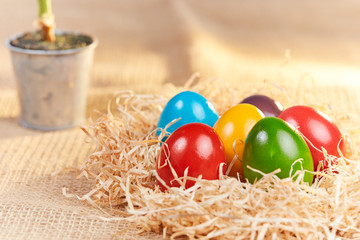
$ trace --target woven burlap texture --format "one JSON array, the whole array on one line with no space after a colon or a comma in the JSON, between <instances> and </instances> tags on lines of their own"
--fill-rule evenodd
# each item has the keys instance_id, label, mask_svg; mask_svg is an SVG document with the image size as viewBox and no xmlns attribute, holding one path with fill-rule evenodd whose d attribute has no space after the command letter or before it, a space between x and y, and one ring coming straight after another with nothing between
<instances>
[{"instance_id":1,"label":"woven burlap texture","mask_svg":"<svg viewBox=\"0 0 360 240\"><path fill-rule=\"evenodd\" d=\"M324 1L314 4L309 1L291 4L283 0L278 0L271 3L260 1L229 1L225 4L220 1L168 1L162 0L140 1L107 1L83 0L77 1L54 1L57 26L61 28L82 30L95 35L99 38L100 44L96 51L88 99L88 116L96 109L105 112L107 104L113 93L120 89L130 89L140 92L160 93L161 85L168 82L182 85L193 72L200 72L204 78L215 77L238 84L253 84L258 87L265 78L290 89L300 86L301 81L305 81L307 98L314 101L329 102L332 110L345 114L350 113L353 123L360 119L360 99L356 90L358 83L349 81L360 76L360 72L356 67L360 60L359 47L360 36L350 26L360 18L354 9L360 4L347 2L343 4L325 1L328 8L320 8ZM93 184L83 179L77 180L74 172L65 169L79 167L93 149L92 144L80 128L51 132L41 132L23 128L17 122L19 111L15 82L8 51L1 45L0 50L0 227L0 239L162 239L160 235L153 233L138 233L139 229L123 221L109 221L99 218L102 214L87 204L74 198L65 198L62 192L63 186L78 194L87 192ZM14 33L32 29L32 22L36 17L37 6L31 1L16 1L4 0L2 8L4 13L0 17L3 24L0 33L2 41ZM326 20L337 18L342 20L330 28ZM315 89L312 80L303 77L306 72L314 73ZM338 38L331 38L333 30L338 32ZM295 54L295 60L290 61L290 52Z\"/></svg>"}]
</instances>

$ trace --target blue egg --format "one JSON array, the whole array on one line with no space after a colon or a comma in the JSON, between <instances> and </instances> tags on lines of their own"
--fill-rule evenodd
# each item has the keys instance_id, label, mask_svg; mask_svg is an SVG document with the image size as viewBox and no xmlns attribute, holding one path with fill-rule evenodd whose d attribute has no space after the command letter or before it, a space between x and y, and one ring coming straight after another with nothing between
<instances>
[{"instance_id":1,"label":"blue egg","mask_svg":"<svg viewBox=\"0 0 360 240\"><path fill-rule=\"evenodd\" d=\"M212 127L218 119L219 117L217 112L213 105L205 98L201 95L197 93L190 91L184 91L174 96L166 105L160 117L157 127L163 129L172 121L176 119L182 118L179 120L168 128L167 127L167 132L171 134L173 132L178 128L186 124L196 122L203 123ZM159 135L161 131L157 131L157 135Z\"/></svg>"}]
</instances>

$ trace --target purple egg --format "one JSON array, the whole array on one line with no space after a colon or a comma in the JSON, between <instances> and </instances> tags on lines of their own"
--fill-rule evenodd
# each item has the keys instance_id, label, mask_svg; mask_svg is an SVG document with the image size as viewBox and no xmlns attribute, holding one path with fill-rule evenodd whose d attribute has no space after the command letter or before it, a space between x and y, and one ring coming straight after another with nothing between
<instances>
[{"instance_id":1,"label":"purple egg","mask_svg":"<svg viewBox=\"0 0 360 240\"><path fill-rule=\"evenodd\" d=\"M283 108L283 106L278 102L267 96L263 95L253 95L244 99L241 103L246 103L254 105L264 113L265 117L276 117L282 112Z\"/></svg>"}]
</instances>

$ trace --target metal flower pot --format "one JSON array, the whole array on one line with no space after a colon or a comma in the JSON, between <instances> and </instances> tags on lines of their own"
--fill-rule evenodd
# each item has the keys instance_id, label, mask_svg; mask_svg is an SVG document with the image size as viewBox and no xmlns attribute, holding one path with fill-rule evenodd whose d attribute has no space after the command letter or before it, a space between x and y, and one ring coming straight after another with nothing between
<instances>
[{"instance_id":1,"label":"metal flower pot","mask_svg":"<svg viewBox=\"0 0 360 240\"><path fill-rule=\"evenodd\" d=\"M98 43L97 38L92 38L92 43L83 48L64 50L30 50L17 47L9 43L21 35L16 35L9 38L6 42L6 46L10 49L12 61L16 79L21 111L19 118L20 125L35 129L49 131L69 128L80 125L85 119L86 109L87 91L89 83L90 69L92 65L94 50Z\"/></svg>"}]
</instances>

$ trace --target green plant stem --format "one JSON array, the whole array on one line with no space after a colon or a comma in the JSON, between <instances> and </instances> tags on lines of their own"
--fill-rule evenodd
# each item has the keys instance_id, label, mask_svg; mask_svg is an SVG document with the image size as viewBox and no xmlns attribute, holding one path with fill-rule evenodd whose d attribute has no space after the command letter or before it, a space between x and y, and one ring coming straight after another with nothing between
<instances>
[{"instance_id":1,"label":"green plant stem","mask_svg":"<svg viewBox=\"0 0 360 240\"><path fill-rule=\"evenodd\" d=\"M52 9L51 0L38 0L39 10L39 17L41 17L45 14L48 15L52 15Z\"/></svg>"}]
</instances>

